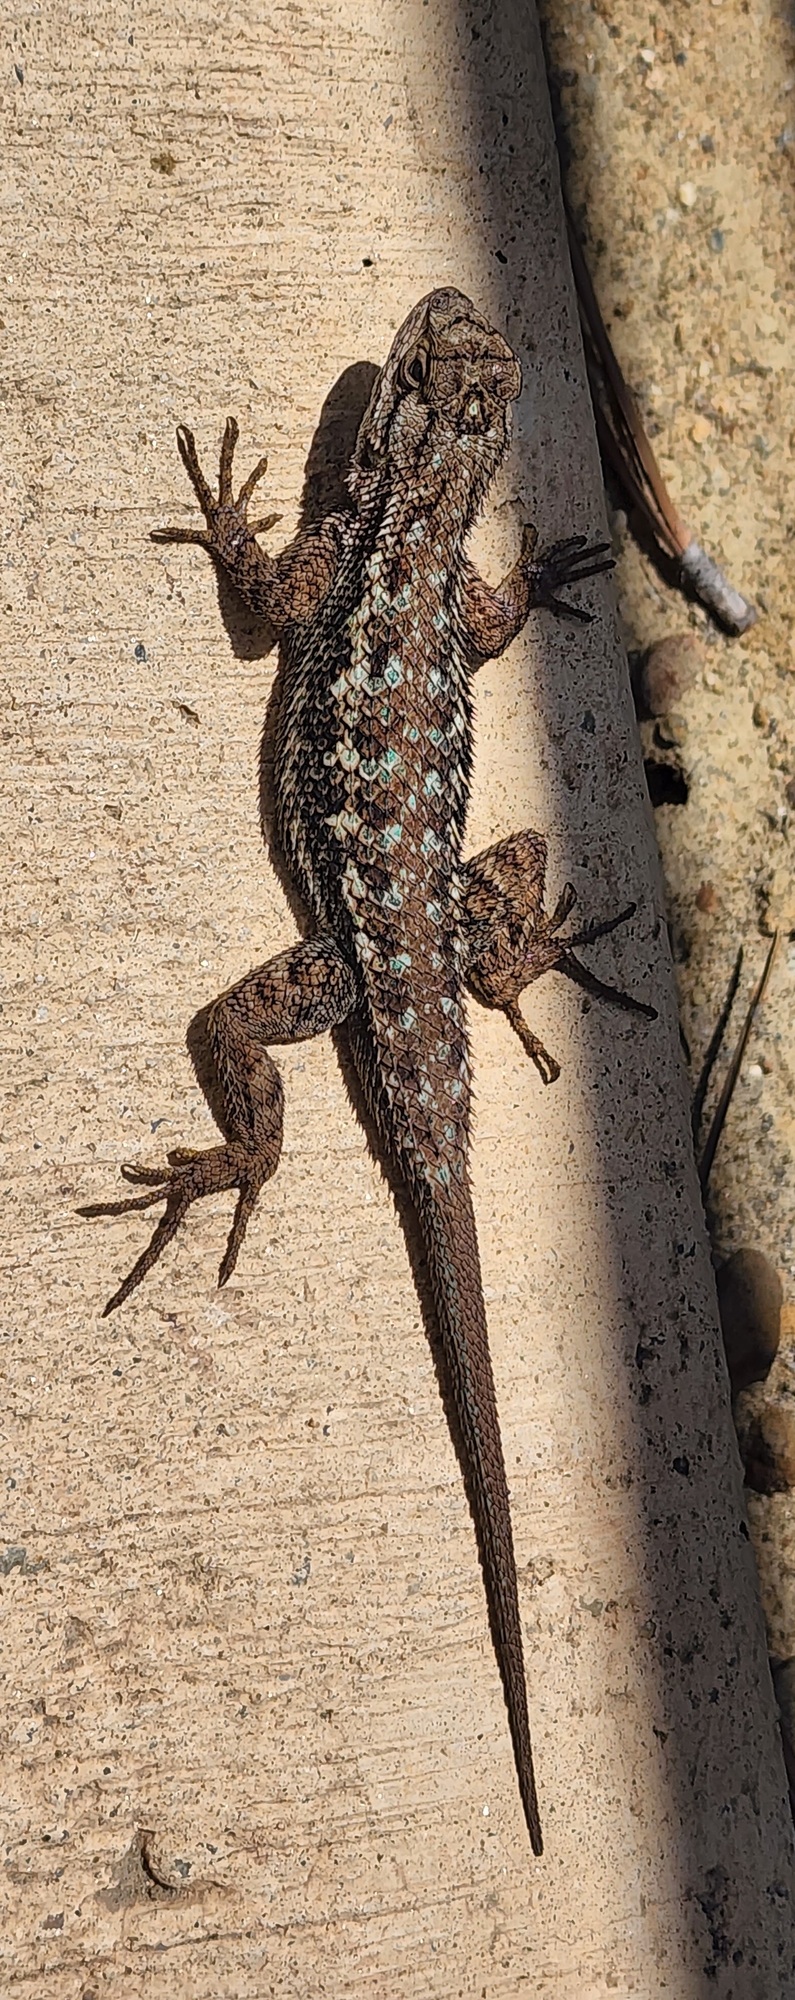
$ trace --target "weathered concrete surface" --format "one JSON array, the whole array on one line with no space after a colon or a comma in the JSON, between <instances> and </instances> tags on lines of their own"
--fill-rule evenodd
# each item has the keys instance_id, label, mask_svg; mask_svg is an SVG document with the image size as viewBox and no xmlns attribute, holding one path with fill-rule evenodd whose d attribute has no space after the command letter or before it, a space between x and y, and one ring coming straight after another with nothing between
<instances>
[{"instance_id":1,"label":"weathered concrete surface","mask_svg":"<svg viewBox=\"0 0 795 2000\"><path fill-rule=\"evenodd\" d=\"M541 623L478 680L479 750L471 845L528 822L550 830L552 896L571 877L587 917L638 900L635 924L594 951L594 965L661 1003L658 1027L593 1009L552 980L528 1004L533 1023L565 1063L560 1084L545 1093L502 1021L472 1009L478 1093L474 1180L517 1541L546 1857L533 1864L520 1812L469 1519L397 1222L325 1042L285 1051L287 1146L227 1293L214 1290L230 1202L207 1203L135 1301L109 1322L100 1307L144 1238L147 1218L87 1224L74 1207L114 1192L119 1162L211 1140L214 1128L182 1043L195 1009L295 933L258 825L257 743L275 663L197 555L148 544L150 525L189 516L172 428L191 421L210 462L228 409L242 422L241 468L270 448L268 499L290 531L323 402L345 369L381 359L408 304L439 280L463 285L505 326L527 362L521 438L478 550L496 575L530 512L546 537L600 525L599 485L565 264L539 50L524 7L456 12L450 4L179 7L16 12L6 81L3 287L9 421L4 448L3 615L6 643L6 1219L2 1713L5 1894L0 1947L5 1991L50 1996L440 1996L766 2000L792 1990L789 1823L695 1186L654 852L609 587L593 590L593 630Z\"/></svg>"}]
</instances>

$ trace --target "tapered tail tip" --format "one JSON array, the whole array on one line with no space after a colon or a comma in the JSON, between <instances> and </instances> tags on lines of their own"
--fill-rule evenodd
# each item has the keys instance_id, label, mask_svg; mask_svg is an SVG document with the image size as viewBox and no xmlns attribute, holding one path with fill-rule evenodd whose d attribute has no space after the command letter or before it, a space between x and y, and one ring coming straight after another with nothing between
<instances>
[{"instance_id":1,"label":"tapered tail tip","mask_svg":"<svg viewBox=\"0 0 795 2000\"><path fill-rule=\"evenodd\" d=\"M537 1858L542 1856L544 1847L538 1803L532 1771L529 1776L529 1782L520 1780L520 1789L523 1808L533 1853Z\"/></svg>"}]
</instances>

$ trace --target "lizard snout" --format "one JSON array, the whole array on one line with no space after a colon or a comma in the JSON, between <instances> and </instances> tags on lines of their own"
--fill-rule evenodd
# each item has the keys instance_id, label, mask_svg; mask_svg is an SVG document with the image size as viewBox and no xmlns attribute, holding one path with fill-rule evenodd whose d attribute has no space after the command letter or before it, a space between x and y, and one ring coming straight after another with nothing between
<instances>
[{"instance_id":1,"label":"lizard snout","mask_svg":"<svg viewBox=\"0 0 795 2000\"><path fill-rule=\"evenodd\" d=\"M522 385L522 373L520 363L507 344L503 353L489 357L484 370L491 393L507 403L517 399L520 394Z\"/></svg>"}]
</instances>

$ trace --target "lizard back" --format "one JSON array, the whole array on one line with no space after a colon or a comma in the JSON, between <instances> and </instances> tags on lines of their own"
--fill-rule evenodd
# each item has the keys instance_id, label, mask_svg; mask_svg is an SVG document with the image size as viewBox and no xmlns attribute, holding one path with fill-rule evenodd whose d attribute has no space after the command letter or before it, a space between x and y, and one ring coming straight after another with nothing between
<instances>
[{"instance_id":1,"label":"lizard back","mask_svg":"<svg viewBox=\"0 0 795 2000\"><path fill-rule=\"evenodd\" d=\"M472 708L461 598L465 537L506 446L508 399L519 388L518 364L509 347L462 295L449 289L420 302L400 331L361 425L351 480L356 511L346 526L341 560L330 590L311 620L288 635L276 757L277 824L286 855L319 925L331 928L356 967L360 1004L352 1035L355 1058L383 1139L415 1173L446 1186L466 1179L471 1078L462 995L460 858L471 782Z\"/></svg>"},{"instance_id":2,"label":"lizard back","mask_svg":"<svg viewBox=\"0 0 795 2000\"><path fill-rule=\"evenodd\" d=\"M467 666L457 634L456 564L443 506L419 508L410 494L400 495L387 510L376 543L354 531L335 584L308 631L301 631L289 647L277 749L279 829L289 860L319 925L331 929L356 966L362 1027L370 1050L377 1044L379 1092L372 1108L386 1141L442 1178L464 1171L469 1113L469 1070L462 993L460 859L471 773L472 715Z\"/></svg>"}]
</instances>

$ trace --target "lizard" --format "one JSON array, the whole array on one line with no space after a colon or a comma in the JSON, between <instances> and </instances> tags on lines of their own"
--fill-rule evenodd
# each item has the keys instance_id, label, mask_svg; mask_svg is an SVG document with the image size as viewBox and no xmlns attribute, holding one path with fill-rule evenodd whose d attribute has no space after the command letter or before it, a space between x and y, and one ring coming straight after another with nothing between
<instances>
[{"instance_id":1,"label":"lizard","mask_svg":"<svg viewBox=\"0 0 795 2000\"><path fill-rule=\"evenodd\" d=\"M262 457L233 498L233 462L239 426L229 417L223 437L217 499L204 476L191 430L179 426L176 441L206 525L156 530L153 540L200 544L227 573L243 598L281 637L283 683L277 719L274 782L277 836L310 917L307 935L224 992L208 1009L208 1037L222 1097L225 1142L206 1151L171 1150L165 1166L126 1165L123 1174L147 1192L89 1206L83 1214L122 1213L166 1201L152 1238L104 1310L115 1311L150 1271L196 1198L237 1189L237 1201L218 1280L228 1282L262 1186L277 1168L282 1144L283 1088L269 1048L346 1025L350 1053L379 1145L408 1192L426 1257L441 1365L474 1523L525 1820L535 1855L543 1846L531 1744L511 1514L491 1361L469 1172L471 1076L464 989L503 1011L546 1084L560 1071L519 1010L520 993L548 969L558 969L602 998L653 1018L656 1010L596 979L574 948L616 929L636 908L567 936L562 928L576 897L568 884L550 915L545 910L547 842L533 829L510 836L465 862L462 857L473 757L472 675L483 661L502 654L538 606L588 620L560 591L613 566L608 545L574 534L538 555L536 530L526 526L518 559L497 588L481 577L467 553L467 537L507 447L522 370L515 351L465 295L448 286L423 297L398 329L361 421L348 477L351 508L311 524L273 558L256 540L279 516L249 519L249 503L268 466Z\"/></svg>"}]
</instances>

